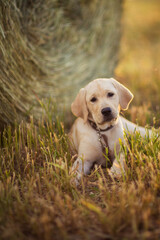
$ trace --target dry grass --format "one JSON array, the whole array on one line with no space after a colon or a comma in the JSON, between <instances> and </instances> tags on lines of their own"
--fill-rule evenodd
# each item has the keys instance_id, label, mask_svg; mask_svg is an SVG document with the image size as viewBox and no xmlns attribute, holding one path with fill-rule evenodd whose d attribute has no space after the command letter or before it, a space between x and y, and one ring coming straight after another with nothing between
<instances>
[{"instance_id":1,"label":"dry grass","mask_svg":"<svg viewBox=\"0 0 160 240\"><path fill-rule=\"evenodd\" d=\"M36 240L82 239L86 240L91 239L95 240L110 239L160 239L160 139L154 134L149 140L148 136L144 139L137 133L130 136L126 147L122 146L127 164L126 176L118 180L110 179L106 169L96 168L90 176L84 178L78 188L70 183L74 176L69 174L69 168L72 164L72 158L69 151L66 130L63 125L63 118L53 102L44 103L39 101L43 116L36 125L32 116L29 123L23 122L12 128L8 126L1 136L0 151L0 239L6 240L10 239L17 240ZM122 53L124 57L117 70L117 74L133 91L136 97L128 117L136 121L137 117L142 124L151 123L151 113L159 104L159 96L157 88L159 87L159 71L154 71L152 59L158 65L155 59L159 57L156 53L156 44L149 45L151 49L139 47L133 37L135 35L134 22L139 43L148 42L152 35L152 18L148 13L152 14L155 22L159 22L157 14L159 4L155 1L138 1L126 1L124 20L126 27L124 38L122 42ZM150 54L153 49L154 58L146 58L141 52L146 51ZM145 8L146 15L140 16L137 12ZM53 123L52 119L53 115L57 117ZM134 47L129 48L131 41ZM142 19L146 19L141 26ZM136 15L133 9L135 5ZM144 63L142 68L140 61ZM146 22L147 27L143 30ZM147 32L149 37L145 38ZM155 120L156 125L160 123ZM158 113L154 113L158 118Z\"/></svg>"},{"instance_id":2,"label":"dry grass","mask_svg":"<svg viewBox=\"0 0 160 240\"><path fill-rule=\"evenodd\" d=\"M100 5L98 0L87 1L85 0L79 0L75 1L71 0L66 1L56 0L1 0L0 3L0 98L0 130L6 124L13 124L15 119L19 122L23 119L26 119L29 114L33 114L36 120L41 114L41 109L37 103L36 94L41 99L45 99L51 96L55 98L60 102L69 106L79 88L92 79L99 76L108 76L112 75L116 64L120 37L120 21L122 9L122 0L102 0Z\"/></svg>"},{"instance_id":3,"label":"dry grass","mask_svg":"<svg viewBox=\"0 0 160 240\"><path fill-rule=\"evenodd\" d=\"M128 167L126 176L118 181L111 179L108 175L106 169L96 168L89 177L83 178L81 184L78 188L71 184L74 175L69 175L69 168L72 164L72 159L69 152L67 136L64 129L63 124L57 116L57 121L53 122L50 117L54 111L56 114L56 110L51 103L48 109L45 105L44 117L39 122L38 126L35 126L32 117L29 124L23 123L16 126L13 132L9 126L3 133L0 153L1 157L0 170L0 227L1 239L63 239L157 239L160 235L160 230L159 226L160 222L160 156L159 152L160 146L160 141L154 133L150 140L147 136L143 141L139 134L130 136L130 144L127 145L128 151L123 147Z\"/></svg>"}]
</instances>

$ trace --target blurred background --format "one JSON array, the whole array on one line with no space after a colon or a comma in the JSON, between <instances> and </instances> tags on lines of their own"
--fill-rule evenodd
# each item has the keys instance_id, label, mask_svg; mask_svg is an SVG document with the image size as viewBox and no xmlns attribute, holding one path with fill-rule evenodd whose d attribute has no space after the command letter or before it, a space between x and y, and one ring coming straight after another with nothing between
<instances>
[{"instance_id":1,"label":"blurred background","mask_svg":"<svg viewBox=\"0 0 160 240\"><path fill-rule=\"evenodd\" d=\"M42 105L40 101L43 100L45 108L49 99L56 103L59 110L65 107L68 117L70 110L70 105L80 88L87 84L91 80L98 77L106 77L113 76L118 59L121 31L121 20L123 9L123 0L88 0L5 0L1 0L0 3L0 100L0 129L9 124L13 126L15 121L28 120L32 114L36 122L42 115ZM53 112L53 120L58 113Z\"/></svg>"},{"instance_id":2,"label":"blurred background","mask_svg":"<svg viewBox=\"0 0 160 240\"><path fill-rule=\"evenodd\" d=\"M70 0L66 1L58 0L0 0L0 62L0 129L9 124L13 125L15 121L28 120L30 115L33 115L36 121L42 116L42 99L47 102L50 98L57 104L59 109L65 107L67 111L65 118L68 122L72 121L70 110L70 105L80 88L84 86L90 81L99 77L114 77L129 88L134 94L135 98L125 116L134 122L138 121L138 123L144 126L146 124L160 126L160 72L159 68L160 60L160 0L101 0L101 3L97 0Z\"/></svg>"},{"instance_id":3,"label":"blurred background","mask_svg":"<svg viewBox=\"0 0 160 240\"><path fill-rule=\"evenodd\" d=\"M119 63L115 71L116 77L130 89L134 94L134 99L127 114L129 114L130 119L135 122L137 118L140 124L144 125L147 123L152 123L153 117L156 117L156 125L160 127L160 0L125 0L123 7L124 10L122 18L122 36L121 40L120 47Z\"/></svg>"}]
</instances>

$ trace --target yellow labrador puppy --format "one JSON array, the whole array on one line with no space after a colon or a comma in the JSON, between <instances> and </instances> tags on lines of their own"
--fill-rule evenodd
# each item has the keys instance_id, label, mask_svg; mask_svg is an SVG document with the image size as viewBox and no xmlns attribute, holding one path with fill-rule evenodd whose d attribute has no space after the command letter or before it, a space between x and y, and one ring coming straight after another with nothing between
<instances>
[{"instance_id":1,"label":"yellow labrador puppy","mask_svg":"<svg viewBox=\"0 0 160 240\"><path fill-rule=\"evenodd\" d=\"M75 149L78 155L76 160L73 165L73 170L75 170L77 175L77 181L81 176L83 174L89 174L91 169L94 164L105 166L106 164L106 154L108 157L112 163L112 166L110 170L110 174L118 176L124 172L124 156L120 153L120 149L119 138L124 143L124 128L132 132L136 129L140 131L143 136L145 135L145 129L134 124L119 116L120 111L121 109L126 110L133 98L133 94L125 87L113 78L107 79L101 78L90 82L85 88L81 88L75 100L71 106L71 111L77 118L73 125L69 135L72 145L72 149ZM120 158L115 157L115 152L119 157Z\"/></svg>"}]
</instances>

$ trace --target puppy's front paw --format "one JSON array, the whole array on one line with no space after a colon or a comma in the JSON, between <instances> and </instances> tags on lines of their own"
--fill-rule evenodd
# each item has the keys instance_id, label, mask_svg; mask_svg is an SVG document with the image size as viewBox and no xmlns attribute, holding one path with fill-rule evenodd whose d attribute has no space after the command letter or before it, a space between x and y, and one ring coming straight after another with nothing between
<instances>
[{"instance_id":1,"label":"puppy's front paw","mask_svg":"<svg viewBox=\"0 0 160 240\"><path fill-rule=\"evenodd\" d=\"M114 163L110 170L108 171L111 178L121 178L124 174L125 176L125 172L124 168L117 163Z\"/></svg>"},{"instance_id":2,"label":"puppy's front paw","mask_svg":"<svg viewBox=\"0 0 160 240\"><path fill-rule=\"evenodd\" d=\"M111 178L120 178L122 176L122 172L118 169L118 170L113 167L110 167L112 168L108 171Z\"/></svg>"},{"instance_id":3,"label":"puppy's front paw","mask_svg":"<svg viewBox=\"0 0 160 240\"><path fill-rule=\"evenodd\" d=\"M73 176L70 181L71 184L74 185L78 186L79 185L81 180L82 174L77 171L75 171L74 173L73 171Z\"/></svg>"}]
</instances>

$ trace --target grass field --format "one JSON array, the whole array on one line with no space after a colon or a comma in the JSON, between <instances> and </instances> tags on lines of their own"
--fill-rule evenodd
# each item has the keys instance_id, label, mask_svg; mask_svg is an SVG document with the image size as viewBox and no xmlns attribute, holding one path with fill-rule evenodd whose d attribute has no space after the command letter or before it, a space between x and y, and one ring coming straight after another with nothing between
<instances>
[{"instance_id":1,"label":"grass field","mask_svg":"<svg viewBox=\"0 0 160 240\"><path fill-rule=\"evenodd\" d=\"M130 142L123 149L127 164L126 176L117 181L109 177L106 169L96 168L91 175L83 179L79 187L70 184L74 176L69 174L69 169L73 161L69 151L68 142L65 126L64 117L60 115L52 102L45 105L40 101L44 113L36 127L32 116L29 123L22 122L19 126L15 124L14 130L9 127L4 131L1 137L0 148L0 239L53 240L67 239L86 240L91 239L95 240L108 239L160 239L160 139L153 133L152 138L142 139L138 133L130 136ZM159 58L160 48L158 44L159 36L158 27L160 23L159 11L160 5L158 1L131 1L127 0L125 5L124 18L124 33L121 45L121 60L116 70L117 78L131 89L136 97L127 116L134 121L138 120L142 125L155 123L156 127L160 125L159 118L159 93L160 89ZM52 121L52 115L56 116L56 121ZM154 121L152 116L156 117Z\"/></svg>"}]
</instances>

